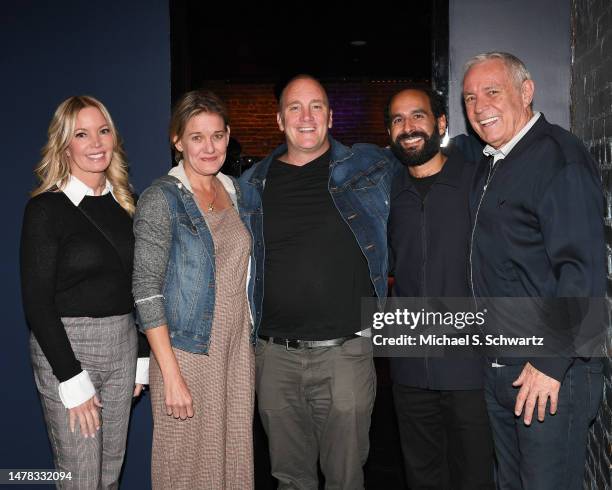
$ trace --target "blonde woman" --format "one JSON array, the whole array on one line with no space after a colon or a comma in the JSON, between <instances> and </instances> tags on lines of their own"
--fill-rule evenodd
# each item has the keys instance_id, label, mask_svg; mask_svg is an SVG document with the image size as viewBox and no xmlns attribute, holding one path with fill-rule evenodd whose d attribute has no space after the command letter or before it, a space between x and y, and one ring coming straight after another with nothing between
<instances>
[{"instance_id":1,"label":"blonde woman","mask_svg":"<svg viewBox=\"0 0 612 490\"><path fill-rule=\"evenodd\" d=\"M151 346L151 401L154 425L152 460L153 489L234 489L247 490L253 488L252 420L254 405L254 356L246 285L252 238L242 219L240 195L235 180L219 172L225 159L230 133L225 105L212 92L194 91L184 95L175 105L170 126L170 137L179 165L157 180L142 194L134 220L135 246L133 291L141 326L145 331Z\"/></svg>"},{"instance_id":2,"label":"blonde woman","mask_svg":"<svg viewBox=\"0 0 612 490\"><path fill-rule=\"evenodd\" d=\"M61 103L52 118L42 159L35 172L40 181L26 207L21 237L21 273L24 310L32 332L30 344L34 373L57 469L70 474L70 478L63 481L62 488L95 489L117 488L124 453L132 395L137 396L147 380L147 359L141 362L138 383L135 387L137 359L137 335L132 314L131 276L133 255L132 217L135 207L128 180L127 167L117 132L108 111L101 102L89 96L74 96Z\"/></svg>"}]
</instances>

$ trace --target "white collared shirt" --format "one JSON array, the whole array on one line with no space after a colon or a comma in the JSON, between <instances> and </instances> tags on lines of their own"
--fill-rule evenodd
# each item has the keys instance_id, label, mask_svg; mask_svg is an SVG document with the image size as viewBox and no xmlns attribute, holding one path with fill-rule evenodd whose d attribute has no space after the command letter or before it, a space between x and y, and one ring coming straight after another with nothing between
<instances>
[{"instance_id":1,"label":"white collared shirt","mask_svg":"<svg viewBox=\"0 0 612 490\"><path fill-rule=\"evenodd\" d=\"M93 189L92 189L71 173L66 184L62 189L59 184L57 185L61 190L70 200L75 206L79 206L79 205L85 196L94 196L95 194ZM105 186L101 194L102 195L108 194L109 192L113 193L113 187L109 180L106 178Z\"/></svg>"},{"instance_id":2,"label":"white collared shirt","mask_svg":"<svg viewBox=\"0 0 612 490\"><path fill-rule=\"evenodd\" d=\"M493 148L492 146L487 144L483 150L483 154L487 156L493 156L493 164L497 163L497 161L505 158L509 153L533 126L539 118L541 114L540 112L535 112L531 119L527 123L510 141L498 149Z\"/></svg>"},{"instance_id":3,"label":"white collared shirt","mask_svg":"<svg viewBox=\"0 0 612 490\"><path fill-rule=\"evenodd\" d=\"M66 408L73 408L83 403L92 397L96 392L95 388L87 371L83 369L80 373L65 381L60 383L58 388L60 399ZM65 186L61 187L59 182L57 186L77 208L85 196L95 196L94 190L92 189L71 173ZM148 384L149 358L138 358L135 383L144 384ZM106 183L101 195L105 195L109 193L113 194L113 186L107 178Z\"/></svg>"}]
</instances>

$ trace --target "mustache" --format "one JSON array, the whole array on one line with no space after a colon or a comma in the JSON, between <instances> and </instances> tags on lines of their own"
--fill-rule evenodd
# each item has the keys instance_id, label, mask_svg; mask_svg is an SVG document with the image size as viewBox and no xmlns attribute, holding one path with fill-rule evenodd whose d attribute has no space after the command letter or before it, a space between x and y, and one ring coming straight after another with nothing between
<instances>
[{"instance_id":1,"label":"mustache","mask_svg":"<svg viewBox=\"0 0 612 490\"><path fill-rule=\"evenodd\" d=\"M423 138L425 141L429 139L429 135L423 131L416 130L409 133L404 132L399 134L394 141L399 144L401 141L412 138L419 137Z\"/></svg>"}]
</instances>

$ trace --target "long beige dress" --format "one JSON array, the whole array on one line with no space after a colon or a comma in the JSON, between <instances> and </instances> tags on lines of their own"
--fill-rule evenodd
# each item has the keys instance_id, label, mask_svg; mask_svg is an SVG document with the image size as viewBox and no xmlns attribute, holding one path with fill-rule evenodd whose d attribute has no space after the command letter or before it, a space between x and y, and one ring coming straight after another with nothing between
<instances>
[{"instance_id":1,"label":"long beige dress","mask_svg":"<svg viewBox=\"0 0 612 490\"><path fill-rule=\"evenodd\" d=\"M224 210L208 212L205 217L215 245L216 283L216 299L209 351L209 355L201 355L173 349L182 373L193 397L194 417L183 421L167 415L165 410L163 381L159 367L152 354L150 363L150 387L154 423L152 461L152 483L154 489L218 489L247 490L253 488L253 459L252 422L254 403L254 364L253 349L249 339L251 327L246 296L246 284L250 245L250 236L233 207Z\"/></svg>"}]
</instances>

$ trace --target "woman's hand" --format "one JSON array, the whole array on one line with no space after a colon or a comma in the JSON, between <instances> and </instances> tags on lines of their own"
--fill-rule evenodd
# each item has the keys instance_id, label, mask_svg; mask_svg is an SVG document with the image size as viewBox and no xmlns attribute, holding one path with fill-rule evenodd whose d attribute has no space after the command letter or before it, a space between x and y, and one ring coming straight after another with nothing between
<instances>
[{"instance_id":1,"label":"woman's hand","mask_svg":"<svg viewBox=\"0 0 612 490\"><path fill-rule=\"evenodd\" d=\"M141 394L144 389L144 385L136 382L133 394L133 398L137 398Z\"/></svg>"},{"instance_id":2,"label":"woman's hand","mask_svg":"<svg viewBox=\"0 0 612 490\"><path fill-rule=\"evenodd\" d=\"M167 415L183 420L193 417L194 414L192 397L189 389L182 376L180 368L171 346L169 333L166 324L158 327L147 329L145 332L155 359L158 364L162 374L164 389L164 401Z\"/></svg>"},{"instance_id":3,"label":"woman's hand","mask_svg":"<svg viewBox=\"0 0 612 490\"><path fill-rule=\"evenodd\" d=\"M100 429L101 421L99 410L102 406L96 394L94 396L80 405L69 409L69 424L71 432L75 431L76 422L78 418L81 433L84 438L95 437L95 433Z\"/></svg>"},{"instance_id":4,"label":"woman's hand","mask_svg":"<svg viewBox=\"0 0 612 490\"><path fill-rule=\"evenodd\" d=\"M192 398L188 387L180 373L179 373L164 381L165 403L167 415L171 415L178 419L185 420L189 417L190 419L194 414Z\"/></svg>"}]
</instances>

